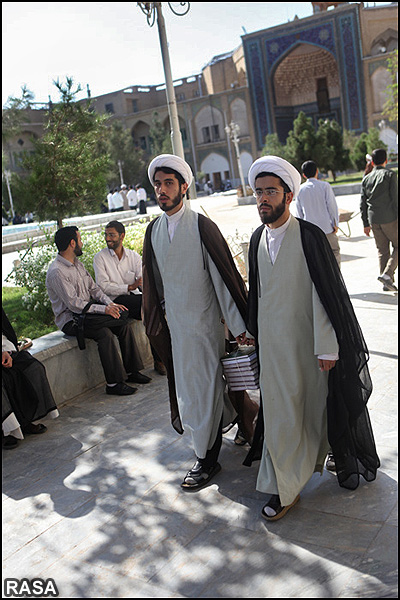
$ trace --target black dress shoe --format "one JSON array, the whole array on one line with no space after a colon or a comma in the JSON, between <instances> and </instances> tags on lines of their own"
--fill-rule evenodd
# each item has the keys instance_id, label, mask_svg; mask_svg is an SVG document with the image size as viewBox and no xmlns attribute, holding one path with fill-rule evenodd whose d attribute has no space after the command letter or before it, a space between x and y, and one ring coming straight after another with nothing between
<instances>
[{"instance_id":1,"label":"black dress shoe","mask_svg":"<svg viewBox=\"0 0 400 600\"><path fill-rule=\"evenodd\" d=\"M130 395L134 394L137 390L137 388L132 387L125 384L126 383L120 382L122 383L119 383L114 386L106 386L106 393L112 395L118 395L122 396L126 395Z\"/></svg>"},{"instance_id":2,"label":"black dress shoe","mask_svg":"<svg viewBox=\"0 0 400 600\"><path fill-rule=\"evenodd\" d=\"M21 427L22 432L25 434L41 434L47 431L47 427L41 423L37 424L29 423L29 424L22 426Z\"/></svg>"},{"instance_id":3,"label":"black dress shoe","mask_svg":"<svg viewBox=\"0 0 400 600\"><path fill-rule=\"evenodd\" d=\"M128 382L133 383L146 384L150 382L151 378L139 372L134 372L129 375L127 379Z\"/></svg>"},{"instance_id":4,"label":"black dress shoe","mask_svg":"<svg viewBox=\"0 0 400 600\"><path fill-rule=\"evenodd\" d=\"M5 449L12 449L17 447L18 445L18 440L14 437L10 435L6 436L3 436L3 437L2 447Z\"/></svg>"}]
</instances>

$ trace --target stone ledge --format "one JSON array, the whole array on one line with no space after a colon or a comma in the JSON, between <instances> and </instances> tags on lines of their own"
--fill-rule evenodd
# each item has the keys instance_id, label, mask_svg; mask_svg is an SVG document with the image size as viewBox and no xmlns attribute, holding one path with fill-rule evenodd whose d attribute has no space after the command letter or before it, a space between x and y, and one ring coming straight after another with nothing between
<instances>
[{"instance_id":1,"label":"stone ledge","mask_svg":"<svg viewBox=\"0 0 400 600\"><path fill-rule=\"evenodd\" d=\"M59 405L105 382L103 371L97 349L96 341L85 339L86 350L80 350L75 337L69 337L59 330L33 340L33 345L28 351L44 364L49 382L56 402ZM147 368L152 367L153 361L149 342L142 321L132 320L131 325L143 364Z\"/></svg>"}]
</instances>

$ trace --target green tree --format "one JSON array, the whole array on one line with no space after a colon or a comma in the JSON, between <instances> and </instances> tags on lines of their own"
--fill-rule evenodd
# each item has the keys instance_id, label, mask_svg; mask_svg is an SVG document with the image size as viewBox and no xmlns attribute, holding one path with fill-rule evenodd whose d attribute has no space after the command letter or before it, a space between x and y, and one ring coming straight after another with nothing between
<instances>
[{"instance_id":1,"label":"green tree","mask_svg":"<svg viewBox=\"0 0 400 600\"><path fill-rule=\"evenodd\" d=\"M145 174L145 164L142 151L136 148L135 144L129 130L124 128L121 122L115 120L108 129L108 138L106 147L111 159L107 182L110 188L115 188L121 184L119 166L120 161L124 183L133 185L142 179Z\"/></svg>"},{"instance_id":2,"label":"green tree","mask_svg":"<svg viewBox=\"0 0 400 600\"><path fill-rule=\"evenodd\" d=\"M5 146L8 144L9 140L20 132L22 124L26 118L25 110L30 107L30 105L34 98L33 94L25 85L21 89L21 97L9 97L3 108L2 119L2 135L3 151Z\"/></svg>"},{"instance_id":3,"label":"green tree","mask_svg":"<svg viewBox=\"0 0 400 600\"><path fill-rule=\"evenodd\" d=\"M260 154L263 156L269 155L278 156L282 158L286 158L286 150L285 145L281 143L279 139L278 134L275 133L271 134L267 134L264 146Z\"/></svg>"},{"instance_id":4,"label":"green tree","mask_svg":"<svg viewBox=\"0 0 400 600\"><path fill-rule=\"evenodd\" d=\"M335 173L337 171L345 170L351 166L350 157L350 153L348 149L344 147L343 133L339 124L333 120L332 121L320 119L316 137L317 137L317 145L319 150L316 162L321 170L327 173L330 169L333 175L333 179L336 180Z\"/></svg>"},{"instance_id":5,"label":"green tree","mask_svg":"<svg viewBox=\"0 0 400 600\"><path fill-rule=\"evenodd\" d=\"M387 145L383 143L379 136L380 136L379 130L376 128L370 128L367 133L363 132L355 143L350 156L351 161L357 170L363 170L366 165L366 154L371 154L374 149L381 148L387 149Z\"/></svg>"},{"instance_id":6,"label":"green tree","mask_svg":"<svg viewBox=\"0 0 400 600\"><path fill-rule=\"evenodd\" d=\"M29 107L34 97L33 93L24 86L21 89L21 97L9 97L3 108L2 117L2 171L3 175L2 184L2 208L10 210L10 202L8 190L5 179L6 177L4 173L10 167L10 157L11 151L9 143L12 138L21 132L22 124L27 121L26 111ZM18 199L14 204L15 208L19 210ZM13 173L8 180L13 184Z\"/></svg>"},{"instance_id":7,"label":"green tree","mask_svg":"<svg viewBox=\"0 0 400 600\"><path fill-rule=\"evenodd\" d=\"M319 156L318 143L316 132L310 117L307 117L304 112L300 111L293 123L293 129L289 132L286 143L286 159L293 164L300 171L302 163L308 160L314 160L318 163Z\"/></svg>"},{"instance_id":8,"label":"green tree","mask_svg":"<svg viewBox=\"0 0 400 600\"><path fill-rule=\"evenodd\" d=\"M168 130L164 128L160 121L158 113L155 111L152 116L151 126L149 131L150 145L152 158L158 155L167 153L172 154L172 143L170 134Z\"/></svg>"},{"instance_id":9,"label":"green tree","mask_svg":"<svg viewBox=\"0 0 400 600\"><path fill-rule=\"evenodd\" d=\"M74 89L73 78L67 77L65 83L54 82L61 96L60 102L52 105L43 136L34 142L34 153L23 162L29 174L23 184L32 201L36 213L40 219L55 219L60 228L65 217L87 214L98 209L106 192L106 178L110 159L108 153L104 151L104 142L107 137L106 116L96 114L91 108L90 101L78 102L74 99L81 90L79 85Z\"/></svg>"},{"instance_id":10,"label":"green tree","mask_svg":"<svg viewBox=\"0 0 400 600\"><path fill-rule=\"evenodd\" d=\"M389 120L397 123L398 119L398 50L396 49L388 59L388 69L391 79L391 83L386 89L387 96L388 98L384 106L383 115L387 116Z\"/></svg>"}]
</instances>

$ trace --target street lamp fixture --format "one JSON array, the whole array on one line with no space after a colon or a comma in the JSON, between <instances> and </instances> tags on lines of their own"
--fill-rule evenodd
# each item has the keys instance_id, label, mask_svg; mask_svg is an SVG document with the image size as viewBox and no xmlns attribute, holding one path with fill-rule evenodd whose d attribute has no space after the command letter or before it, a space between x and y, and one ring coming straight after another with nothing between
<instances>
[{"instance_id":1,"label":"street lamp fixture","mask_svg":"<svg viewBox=\"0 0 400 600\"><path fill-rule=\"evenodd\" d=\"M153 27L157 15L157 21L161 51L165 77L167 102L170 121L172 146L174 154L185 160L181 131L180 132L178 113L170 61L166 31L165 21L162 12L162 2L138 2L137 4L145 15L149 26ZM190 9L190 2L172 3L168 2L169 7L174 14L178 16L184 16ZM195 184L193 182L190 188L190 194L191 198L196 198Z\"/></svg>"},{"instance_id":2,"label":"street lamp fixture","mask_svg":"<svg viewBox=\"0 0 400 600\"><path fill-rule=\"evenodd\" d=\"M225 132L232 142L235 148L236 156L237 160L240 179L243 192L243 197L247 196L246 189L240 157L239 144L239 138L240 128L238 124L231 120L231 123L225 127Z\"/></svg>"}]
</instances>

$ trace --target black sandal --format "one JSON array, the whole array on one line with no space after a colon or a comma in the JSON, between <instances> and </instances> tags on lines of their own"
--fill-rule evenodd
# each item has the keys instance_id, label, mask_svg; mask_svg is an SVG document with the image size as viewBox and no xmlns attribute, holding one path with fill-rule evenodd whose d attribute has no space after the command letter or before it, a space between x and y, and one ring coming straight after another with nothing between
<instances>
[{"instance_id":1,"label":"black sandal","mask_svg":"<svg viewBox=\"0 0 400 600\"><path fill-rule=\"evenodd\" d=\"M217 462L214 466L206 468L198 461L193 465L191 470L187 473L181 485L182 489L187 491L200 489L206 485L212 478L215 475L221 470L221 465Z\"/></svg>"},{"instance_id":2,"label":"black sandal","mask_svg":"<svg viewBox=\"0 0 400 600\"><path fill-rule=\"evenodd\" d=\"M269 521L273 521L281 519L288 511L292 507L297 503L300 497L301 496L297 495L293 502L286 506L281 506L279 495L272 495L269 501L263 508L261 512L263 518ZM276 514L268 514L265 509L269 509Z\"/></svg>"}]
</instances>

